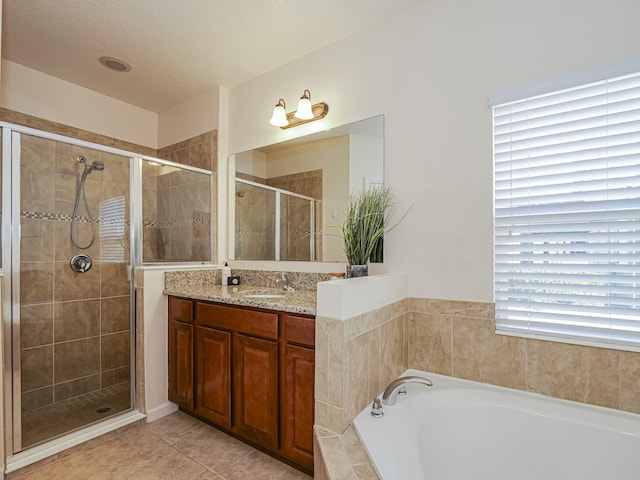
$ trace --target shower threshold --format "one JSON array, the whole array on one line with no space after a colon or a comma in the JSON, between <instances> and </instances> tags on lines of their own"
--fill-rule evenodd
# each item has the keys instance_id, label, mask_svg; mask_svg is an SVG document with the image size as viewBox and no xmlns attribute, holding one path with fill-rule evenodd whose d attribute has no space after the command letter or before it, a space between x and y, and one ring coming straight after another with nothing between
<instances>
[{"instance_id":1,"label":"shower threshold","mask_svg":"<svg viewBox=\"0 0 640 480\"><path fill-rule=\"evenodd\" d=\"M53 404L32 409L22 413L22 440L23 450L67 433L92 424L119 413L129 410L131 407L130 382L124 382L112 386Z\"/></svg>"},{"instance_id":2,"label":"shower threshold","mask_svg":"<svg viewBox=\"0 0 640 480\"><path fill-rule=\"evenodd\" d=\"M13 472L81 444L92 439L127 426L145 419L146 415L136 410L132 410L112 416L107 419L44 443L35 446L13 455L7 458L5 470L6 474Z\"/></svg>"}]
</instances>

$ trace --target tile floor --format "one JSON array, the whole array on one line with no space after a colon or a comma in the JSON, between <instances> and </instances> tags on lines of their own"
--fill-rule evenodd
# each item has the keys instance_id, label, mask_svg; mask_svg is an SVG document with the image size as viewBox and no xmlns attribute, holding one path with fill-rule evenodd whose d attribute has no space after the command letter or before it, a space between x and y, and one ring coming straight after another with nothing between
<instances>
[{"instance_id":1,"label":"tile floor","mask_svg":"<svg viewBox=\"0 0 640 480\"><path fill-rule=\"evenodd\" d=\"M310 477L181 412L177 412L149 424L144 423L102 436L61 454L54 460L43 462L9 474L6 478L10 480L233 480L309 480Z\"/></svg>"},{"instance_id":2,"label":"tile floor","mask_svg":"<svg viewBox=\"0 0 640 480\"><path fill-rule=\"evenodd\" d=\"M22 413L22 440L23 448L26 448L86 426L131 409L129 382L123 382L103 389L53 404L37 408Z\"/></svg>"}]
</instances>

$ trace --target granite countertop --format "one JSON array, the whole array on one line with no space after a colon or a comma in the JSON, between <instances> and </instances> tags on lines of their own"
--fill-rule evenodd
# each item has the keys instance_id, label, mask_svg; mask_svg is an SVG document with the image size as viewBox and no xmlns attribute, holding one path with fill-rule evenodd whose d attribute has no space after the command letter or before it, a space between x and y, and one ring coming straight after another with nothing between
<instances>
[{"instance_id":1,"label":"granite countertop","mask_svg":"<svg viewBox=\"0 0 640 480\"><path fill-rule=\"evenodd\" d=\"M169 295L241 306L245 306L310 315L316 315L316 290L297 290L293 292L287 292L281 289L248 285L232 286L209 285L205 286L195 285L175 285L166 287L163 293ZM271 298L251 298L246 295L283 295L283 297Z\"/></svg>"}]
</instances>

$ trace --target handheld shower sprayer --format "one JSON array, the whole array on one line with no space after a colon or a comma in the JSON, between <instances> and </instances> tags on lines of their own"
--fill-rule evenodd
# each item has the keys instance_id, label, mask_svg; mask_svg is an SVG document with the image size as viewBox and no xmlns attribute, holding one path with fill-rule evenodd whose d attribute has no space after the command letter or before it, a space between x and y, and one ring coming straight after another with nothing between
<instances>
[{"instance_id":1,"label":"handheld shower sprayer","mask_svg":"<svg viewBox=\"0 0 640 480\"><path fill-rule=\"evenodd\" d=\"M94 161L89 164L84 156L79 156L76 158L76 162L84 165L83 177L85 178L89 174L94 170L101 171L105 169L104 163L100 161Z\"/></svg>"},{"instance_id":2,"label":"handheld shower sprayer","mask_svg":"<svg viewBox=\"0 0 640 480\"><path fill-rule=\"evenodd\" d=\"M88 163L86 158L81 155L76 158L76 163L84 165L84 169L77 186L75 202L71 222L70 237L72 245L77 248L84 250L90 248L93 244L95 240L95 232L94 219L90 211L86 196L85 185L87 176L93 171L103 171L105 167L104 163L99 161L95 161ZM80 245L76 237L75 231L76 223L78 219L78 211L81 196L82 197L90 226L91 228L91 241L86 245Z\"/></svg>"}]
</instances>

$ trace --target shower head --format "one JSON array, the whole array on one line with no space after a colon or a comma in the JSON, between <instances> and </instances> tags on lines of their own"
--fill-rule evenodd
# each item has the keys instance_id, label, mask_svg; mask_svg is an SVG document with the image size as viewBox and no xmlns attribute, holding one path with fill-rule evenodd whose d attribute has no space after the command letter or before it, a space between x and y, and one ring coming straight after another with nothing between
<instances>
[{"instance_id":1,"label":"shower head","mask_svg":"<svg viewBox=\"0 0 640 480\"><path fill-rule=\"evenodd\" d=\"M85 169L83 174L85 177L89 174L94 170L99 171L105 170L105 166L103 162L98 161L94 161L90 164L86 164L85 162Z\"/></svg>"},{"instance_id":2,"label":"shower head","mask_svg":"<svg viewBox=\"0 0 640 480\"><path fill-rule=\"evenodd\" d=\"M101 171L105 169L105 166L103 162L98 161L94 161L91 165L92 170L94 170Z\"/></svg>"},{"instance_id":3,"label":"shower head","mask_svg":"<svg viewBox=\"0 0 640 480\"><path fill-rule=\"evenodd\" d=\"M86 158L83 156L79 156L76 158L76 162L84 165L84 171L83 175L86 176L94 170L101 171L105 169L104 163L100 161L94 161L90 164L88 164Z\"/></svg>"}]
</instances>

